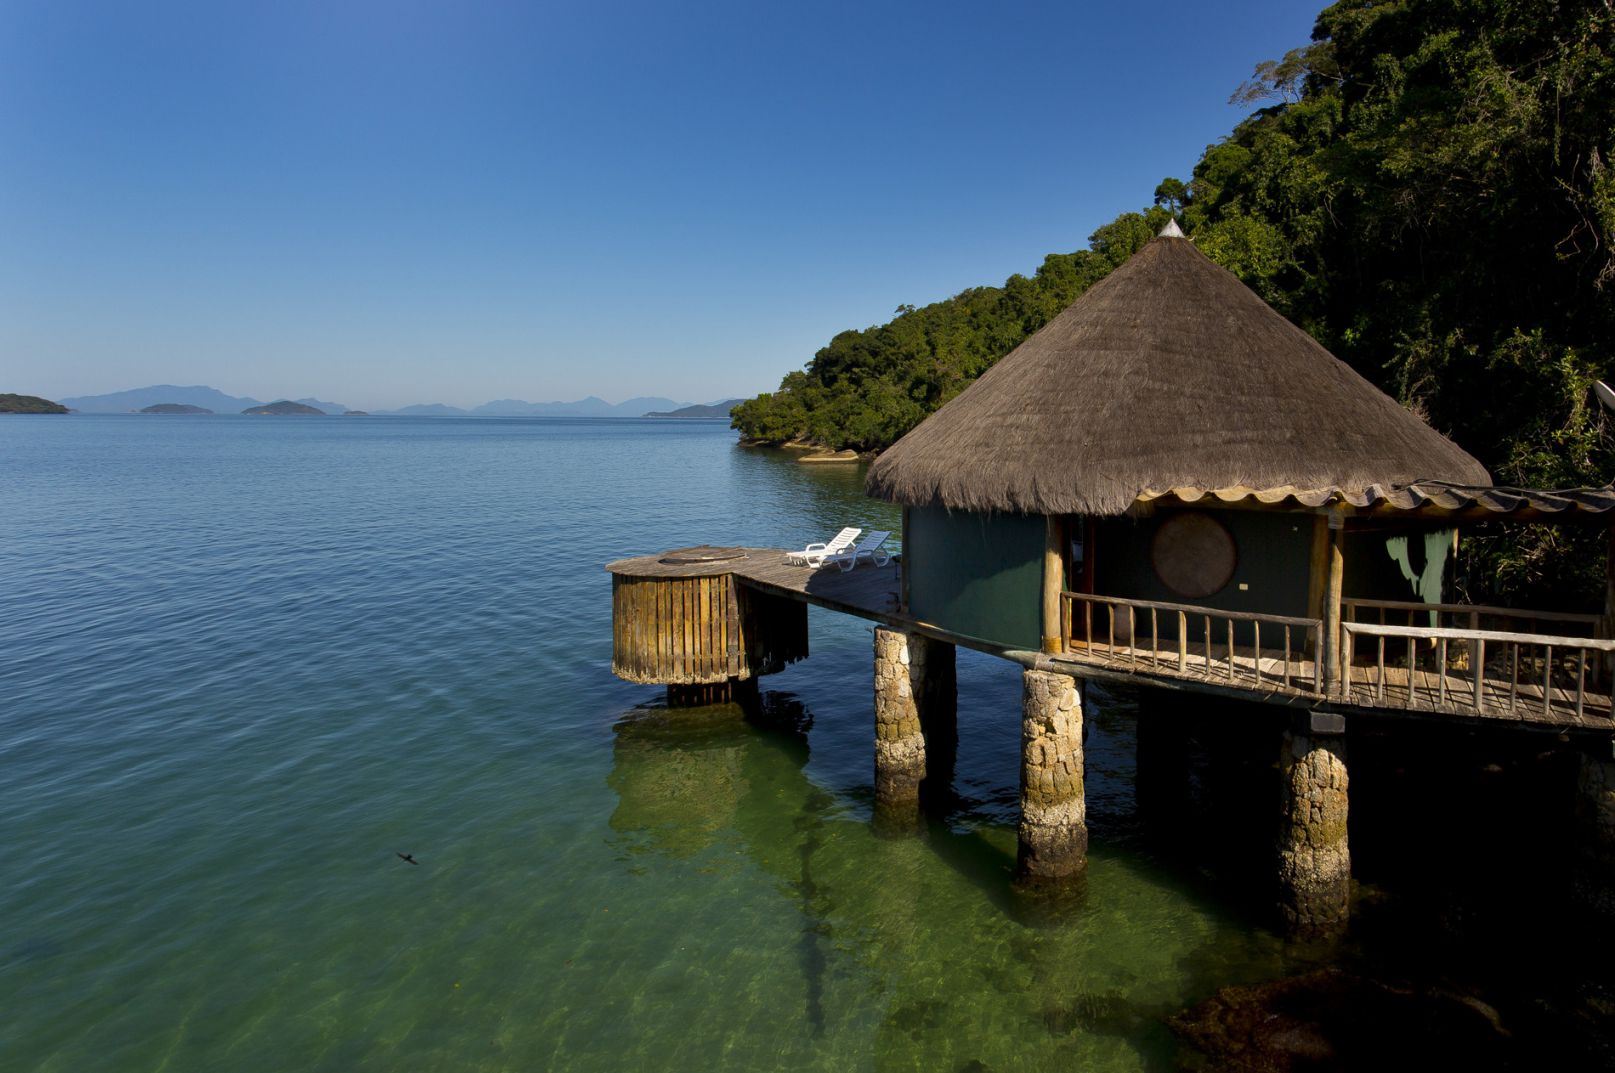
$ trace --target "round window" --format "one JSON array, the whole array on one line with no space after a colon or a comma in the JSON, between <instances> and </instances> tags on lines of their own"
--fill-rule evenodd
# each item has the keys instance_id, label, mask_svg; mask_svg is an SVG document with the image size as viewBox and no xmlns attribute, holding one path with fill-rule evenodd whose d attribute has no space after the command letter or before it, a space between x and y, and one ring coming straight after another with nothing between
<instances>
[{"instance_id":1,"label":"round window","mask_svg":"<svg viewBox=\"0 0 1615 1073\"><path fill-rule=\"evenodd\" d=\"M1175 593L1186 598L1200 598L1214 594L1226 586L1232 577L1237 564L1237 549L1233 536L1222 522L1205 513L1180 513L1166 520L1157 529L1152 541L1150 554L1153 568L1160 581Z\"/></svg>"}]
</instances>

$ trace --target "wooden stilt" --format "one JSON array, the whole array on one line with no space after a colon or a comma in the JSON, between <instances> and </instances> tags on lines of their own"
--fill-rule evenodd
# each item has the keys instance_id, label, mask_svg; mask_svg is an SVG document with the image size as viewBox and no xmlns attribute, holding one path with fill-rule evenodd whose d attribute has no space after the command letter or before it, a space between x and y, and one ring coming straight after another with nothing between
<instances>
[{"instance_id":1,"label":"wooden stilt","mask_svg":"<svg viewBox=\"0 0 1615 1073\"><path fill-rule=\"evenodd\" d=\"M1048 516L1046 520L1042 591L1041 632L1042 651L1049 654L1059 654L1065 651L1065 639L1062 635L1061 595L1065 587L1064 523L1059 516Z\"/></svg>"}]
</instances>

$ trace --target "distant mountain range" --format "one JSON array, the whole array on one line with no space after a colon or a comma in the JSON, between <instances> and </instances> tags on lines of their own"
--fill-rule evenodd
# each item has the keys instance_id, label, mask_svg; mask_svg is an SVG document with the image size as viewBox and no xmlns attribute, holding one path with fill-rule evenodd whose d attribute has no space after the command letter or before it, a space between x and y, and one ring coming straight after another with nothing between
<instances>
[{"instance_id":1,"label":"distant mountain range","mask_svg":"<svg viewBox=\"0 0 1615 1073\"><path fill-rule=\"evenodd\" d=\"M441 404L421 404L390 411L379 412L420 416L463 416L532 417L641 417L656 409L679 407L679 403L662 397L638 397L616 404L610 404L597 397L591 396L575 402L530 402L514 399L495 400L468 410Z\"/></svg>"},{"instance_id":2,"label":"distant mountain range","mask_svg":"<svg viewBox=\"0 0 1615 1073\"><path fill-rule=\"evenodd\" d=\"M60 399L61 404L82 413L121 413L142 411L152 406L167 404L198 407L222 414L237 414L247 409L265 405L264 401L249 397L234 397L208 386L156 385L101 395L85 396ZM342 404L310 398L290 400L329 413L341 413L350 408Z\"/></svg>"},{"instance_id":3,"label":"distant mountain range","mask_svg":"<svg viewBox=\"0 0 1615 1073\"><path fill-rule=\"evenodd\" d=\"M409 405L395 410L371 410L372 414L423 416L560 417L621 418L647 416L670 417L725 417L738 400L726 400L710 404L692 406L664 397L636 397L614 405L591 395L575 402L531 402L515 399L494 400L469 410L439 403ZM157 385L118 392L61 399L61 404L81 413L124 413L144 411L155 406L193 406L220 414L237 414L266 405L261 399L229 395L217 389L205 386ZM340 414L353 408L343 404L310 398L287 400L331 414Z\"/></svg>"}]
</instances>

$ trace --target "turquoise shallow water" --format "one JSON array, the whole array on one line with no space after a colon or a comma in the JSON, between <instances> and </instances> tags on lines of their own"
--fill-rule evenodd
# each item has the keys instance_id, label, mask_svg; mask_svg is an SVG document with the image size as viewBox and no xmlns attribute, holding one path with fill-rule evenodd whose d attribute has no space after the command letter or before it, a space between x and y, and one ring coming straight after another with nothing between
<instances>
[{"instance_id":1,"label":"turquoise shallow water","mask_svg":"<svg viewBox=\"0 0 1615 1073\"><path fill-rule=\"evenodd\" d=\"M748 722L729 708L670 714L656 692L611 677L608 559L709 540L797 545L846 525L894 522L890 508L861 498L861 473L739 448L713 423L86 417L0 421L0 997L0 1066L22 1070L890 1070L1139 1069L1169 1064L1175 1045L1161 1018L1231 982L1271 979L1305 960L1143 848L1134 805L1131 700L1094 691L1088 752L1092 861L1086 897L1054 907L1012 892L1019 675L1005 664L961 654L959 805L919 839L878 838L871 828L870 632L864 623L813 612L810 660L766 681L766 717Z\"/></svg>"}]
</instances>

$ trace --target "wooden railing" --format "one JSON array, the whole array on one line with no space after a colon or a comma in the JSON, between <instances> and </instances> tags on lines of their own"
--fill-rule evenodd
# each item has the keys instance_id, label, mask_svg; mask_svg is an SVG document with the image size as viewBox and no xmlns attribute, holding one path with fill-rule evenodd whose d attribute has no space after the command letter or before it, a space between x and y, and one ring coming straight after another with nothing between
<instances>
[{"instance_id":1,"label":"wooden railing","mask_svg":"<svg viewBox=\"0 0 1615 1073\"><path fill-rule=\"evenodd\" d=\"M1537 627L1548 623L1572 636L1592 636L1599 627L1601 616L1594 614L1532 610L1480 605L1433 603L1347 598L1342 600L1342 622L1435 627L1474 631L1486 630L1537 634L1543 632Z\"/></svg>"},{"instance_id":2,"label":"wooden railing","mask_svg":"<svg viewBox=\"0 0 1615 1073\"><path fill-rule=\"evenodd\" d=\"M1342 622L1342 699L1352 703L1417 710L1432 710L1582 724L1591 706L1601 718L1611 714L1606 662L1615 651L1615 640L1495 631ZM1360 658L1363 646L1375 652L1371 662Z\"/></svg>"},{"instance_id":3,"label":"wooden railing","mask_svg":"<svg viewBox=\"0 0 1615 1073\"><path fill-rule=\"evenodd\" d=\"M1314 694L1322 692L1322 664L1313 657L1322 636L1322 623L1316 619L1215 609L1207 607L1068 592L1061 593L1062 634L1068 650L1113 666L1236 687L1291 690ZM1236 624L1249 635L1249 641L1236 641ZM1162 649L1163 619L1171 649ZM1147 623L1147 646L1141 642L1142 627ZM1199 628L1199 639L1190 639L1192 629ZM1263 645L1264 627L1269 645Z\"/></svg>"},{"instance_id":4,"label":"wooden railing","mask_svg":"<svg viewBox=\"0 0 1615 1073\"><path fill-rule=\"evenodd\" d=\"M1232 688L1326 699L1356 706L1509 718L1564 726L1610 725L1612 681L1615 677L1615 640L1572 634L1598 630L1600 616L1476 606L1357 599L1344 601L1338 641L1339 681L1325 692L1325 666L1330 656L1320 620L1079 593L1061 593L1061 630L1069 658L1131 673L1156 674ZM1551 623L1566 630L1562 635L1479 627L1510 622ZM1431 613L1454 625L1426 626ZM1387 621L1361 621L1370 615Z\"/></svg>"}]
</instances>

